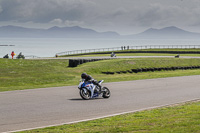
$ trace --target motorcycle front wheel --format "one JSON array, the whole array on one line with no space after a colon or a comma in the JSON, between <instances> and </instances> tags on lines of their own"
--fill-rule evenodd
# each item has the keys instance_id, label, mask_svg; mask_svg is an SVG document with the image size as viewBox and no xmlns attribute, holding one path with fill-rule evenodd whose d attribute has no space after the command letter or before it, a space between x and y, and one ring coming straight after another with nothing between
<instances>
[{"instance_id":1,"label":"motorcycle front wheel","mask_svg":"<svg viewBox=\"0 0 200 133\"><path fill-rule=\"evenodd\" d=\"M90 99L90 93L87 89L86 92L85 94L85 92L82 88L80 91L80 95L82 98L82 99L86 100Z\"/></svg>"},{"instance_id":2,"label":"motorcycle front wheel","mask_svg":"<svg viewBox=\"0 0 200 133\"><path fill-rule=\"evenodd\" d=\"M103 87L102 91L103 90L104 91L102 97L105 98L109 98L111 94L109 89L107 87Z\"/></svg>"}]
</instances>

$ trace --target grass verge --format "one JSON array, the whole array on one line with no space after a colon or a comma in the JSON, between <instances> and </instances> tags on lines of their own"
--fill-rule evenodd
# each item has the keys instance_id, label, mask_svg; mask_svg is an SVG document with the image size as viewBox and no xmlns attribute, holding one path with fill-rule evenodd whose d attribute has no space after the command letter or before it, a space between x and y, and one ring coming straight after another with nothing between
<instances>
[{"instance_id":1,"label":"grass verge","mask_svg":"<svg viewBox=\"0 0 200 133\"><path fill-rule=\"evenodd\" d=\"M117 116L101 119L73 124L53 127L49 127L47 128L21 132L22 133L34 133L43 132L47 133L60 132L72 133L70 132L77 133L105 133L128 132L132 132L136 133L140 132L159 133L163 132L184 133L190 133L194 132L196 133L200 132L200 112L199 110L200 106L200 102L193 102L191 103L186 103L182 105L165 107L156 109L148 110L140 112L133 113Z\"/></svg>"},{"instance_id":2,"label":"grass verge","mask_svg":"<svg viewBox=\"0 0 200 133\"><path fill-rule=\"evenodd\" d=\"M175 54L170 53L171 51L176 52L185 52L179 55L184 56L200 56L200 54L192 54L192 52L196 52L200 52L200 51L199 47L198 49L191 48L183 49L170 49L166 48L164 49L137 49L123 50L113 51L97 52L85 53L79 54L65 55L59 56L62 57L82 57L99 56L111 56L109 55L113 52L115 52L117 56L175 56L179 53ZM168 52L169 50L169 53L156 53L156 52L159 52L159 51L163 51ZM135 52L139 52L137 51L143 52L145 53L133 53ZM190 54L187 54L187 52L191 52ZM154 51L155 53L150 53Z\"/></svg>"},{"instance_id":3,"label":"grass verge","mask_svg":"<svg viewBox=\"0 0 200 133\"><path fill-rule=\"evenodd\" d=\"M153 53L117 53L116 55L117 57L122 56L172 56L173 57L177 55L177 54L167 54L155 53L157 54ZM66 56L67 57L104 57L102 56L110 57L111 54L91 54L87 55L80 55ZM184 56L192 56L199 57L200 55L200 54L179 54L181 56L179 57Z\"/></svg>"},{"instance_id":4,"label":"grass verge","mask_svg":"<svg viewBox=\"0 0 200 133\"><path fill-rule=\"evenodd\" d=\"M127 70L140 68L159 67L186 66L191 66L200 65L200 59L196 59L164 58L140 58L142 59L136 58L138 59L125 59L105 60L93 62L86 63L79 66L75 68L68 68L68 60L18 60L4 59L0 59L0 91L6 91L27 89L40 88L61 86L76 85L79 83L81 73L86 72L91 75L98 80L104 79L106 83L107 82L112 82L134 80L147 79L169 77L181 76L194 75L200 75L200 69L192 70L186 70L168 71L152 72L142 73L106 75L101 73L107 71L123 71Z\"/></svg>"}]
</instances>

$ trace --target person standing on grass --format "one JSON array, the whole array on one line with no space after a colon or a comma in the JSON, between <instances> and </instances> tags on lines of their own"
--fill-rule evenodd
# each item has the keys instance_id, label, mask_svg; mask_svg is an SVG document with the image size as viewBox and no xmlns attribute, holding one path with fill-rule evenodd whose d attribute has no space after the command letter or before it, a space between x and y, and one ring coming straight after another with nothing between
<instances>
[{"instance_id":1,"label":"person standing on grass","mask_svg":"<svg viewBox=\"0 0 200 133\"><path fill-rule=\"evenodd\" d=\"M11 52L12 60L15 55L14 51Z\"/></svg>"}]
</instances>

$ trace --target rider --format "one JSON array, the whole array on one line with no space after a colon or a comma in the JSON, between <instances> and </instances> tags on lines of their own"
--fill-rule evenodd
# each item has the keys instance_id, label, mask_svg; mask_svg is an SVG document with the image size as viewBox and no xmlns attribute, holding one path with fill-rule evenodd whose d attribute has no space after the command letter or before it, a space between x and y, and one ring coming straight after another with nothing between
<instances>
[{"instance_id":1,"label":"rider","mask_svg":"<svg viewBox=\"0 0 200 133\"><path fill-rule=\"evenodd\" d=\"M81 76L81 78L85 80L87 83L87 81L91 82L95 85L96 85L101 89L102 86L96 81L98 80L93 79L92 76L91 76L86 73L82 73Z\"/></svg>"}]
</instances>

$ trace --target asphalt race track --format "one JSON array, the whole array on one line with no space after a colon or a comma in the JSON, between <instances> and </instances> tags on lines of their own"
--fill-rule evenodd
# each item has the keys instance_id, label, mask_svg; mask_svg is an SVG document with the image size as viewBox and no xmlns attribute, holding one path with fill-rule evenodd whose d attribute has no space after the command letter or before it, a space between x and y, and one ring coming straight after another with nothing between
<instances>
[{"instance_id":1,"label":"asphalt race track","mask_svg":"<svg viewBox=\"0 0 200 133\"><path fill-rule=\"evenodd\" d=\"M163 106L171 104L179 103L188 101L192 100L196 100L200 99L200 75L195 76L191 76L177 77L168 78L152 79L132 81L119 82L109 83L104 83L103 85L108 87L111 91L111 97L107 99L82 100L79 95L79 91L76 86L48 88L35 89L19 91L1 92L0 95L0 132L5 132L29 129L43 127L68 123L85 120L92 119L114 115L122 113L130 112Z\"/></svg>"}]
</instances>

